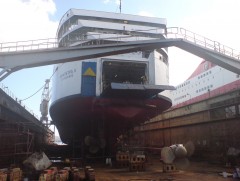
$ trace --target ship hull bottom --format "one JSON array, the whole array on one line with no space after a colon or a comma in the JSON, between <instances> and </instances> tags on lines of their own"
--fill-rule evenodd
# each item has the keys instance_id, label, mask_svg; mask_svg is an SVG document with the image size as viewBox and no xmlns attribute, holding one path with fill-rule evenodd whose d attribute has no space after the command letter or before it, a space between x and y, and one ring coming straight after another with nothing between
<instances>
[{"instance_id":1,"label":"ship hull bottom","mask_svg":"<svg viewBox=\"0 0 240 181\"><path fill-rule=\"evenodd\" d=\"M150 99L113 98L87 97L73 96L58 101L50 107L50 112L52 119L58 130L62 142L69 144L75 144L89 146L97 145L97 147L103 148L111 153L115 151L116 138L121 134L125 133L138 124L144 122L171 107L171 100L163 96ZM90 137L95 139L89 139L85 140Z\"/></svg>"}]
</instances>

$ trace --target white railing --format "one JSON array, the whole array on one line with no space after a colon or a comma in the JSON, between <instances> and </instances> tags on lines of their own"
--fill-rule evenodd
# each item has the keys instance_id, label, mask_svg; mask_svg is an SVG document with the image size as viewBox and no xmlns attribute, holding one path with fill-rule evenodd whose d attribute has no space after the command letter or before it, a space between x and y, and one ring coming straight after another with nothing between
<instances>
[{"instance_id":1,"label":"white railing","mask_svg":"<svg viewBox=\"0 0 240 181\"><path fill-rule=\"evenodd\" d=\"M0 53L13 52L17 52L33 50L48 49L53 48L57 48L59 47L59 43L57 39L55 38L47 38L49 39L29 40L27 41L9 42L0 43ZM117 44L121 42L128 41L136 41L141 40L142 36L135 36L130 34L128 35L123 35L119 34L111 37L106 37L106 35L102 34L89 34L91 35L86 35L82 38L74 40L68 39L65 41L61 41L61 46L67 47L75 44L76 43L81 46L89 46L93 45L94 41L96 42L96 45L105 44L103 41L114 41L116 45ZM88 44L85 42L90 42L90 41L93 42ZM93 38L94 35L97 38ZM85 43L86 44L81 44L81 43ZM149 38L151 37L147 37L145 38Z\"/></svg>"},{"instance_id":2,"label":"white railing","mask_svg":"<svg viewBox=\"0 0 240 181\"><path fill-rule=\"evenodd\" d=\"M217 41L211 40L205 37L187 30L183 28L176 27L172 27L167 29L168 39L169 37L176 38L181 38L185 40L189 41L195 44L203 47L217 52L224 55L229 56L235 59L240 59L240 52L222 44L221 44Z\"/></svg>"},{"instance_id":3,"label":"white railing","mask_svg":"<svg viewBox=\"0 0 240 181\"><path fill-rule=\"evenodd\" d=\"M39 120L39 119L38 115L34 114L34 112L24 104L23 104L21 100L16 97L12 92L13 91L8 90L10 89L2 83L1 82L0 87L8 96L9 96L17 103L22 106L25 110L32 114L35 118Z\"/></svg>"},{"instance_id":4,"label":"white railing","mask_svg":"<svg viewBox=\"0 0 240 181\"><path fill-rule=\"evenodd\" d=\"M205 37L192 32L187 30L183 28L176 27L167 28L166 32L161 35L167 34L168 38L181 38L188 41L200 46L217 52L231 57L235 59L240 59L240 55L239 51L237 51L227 46L223 45L216 41L211 40ZM58 40L55 38L50 38L46 39L42 39L25 41L11 42L0 43L0 52L14 52L34 50L54 48L58 48ZM117 44L127 39L131 41L136 41L141 40L141 37L132 35L130 30L127 35L116 35L112 37L106 37L106 35L95 34L87 35L83 39L73 40L68 40L67 45L71 44L84 42L89 41L93 41L93 40L97 42L97 44L103 44L102 40L114 40ZM37 115L36 115L21 102L19 98L18 100L9 89L2 84L0 88L11 97L16 101L23 107L31 113L38 119ZM92 39L93 36L98 37L97 39ZM88 46L87 44L82 46Z\"/></svg>"},{"instance_id":5,"label":"white railing","mask_svg":"<svg viewBox=\"0 0 240 181\"><path fill-rule=\"evenodd\" d=\"M189 41L195 44L203 47L231 57L235 59L240 59L240 55L239 51L234 50L234 49L219 43L218 41L215 41L195 33L187 30L183 28L175 27L170 27L172 28L167 28L166 32L163 34L167 34L168 38L181 38L185 40ZM54 48L57 48L59 43L57 39L55 38L50 38L46 39L32 40L26 41L10 42L0 43L0 53L3 52L13 52L34 50ZM118 43L128 39L128 41L137 41L142 39L138 36L135 36L131 34L131 30L130 32L129 30L127 35L116 35L112 37L106 37L106 35L100 34L94 34L86 35L82 38L81 38L74 40L66 40L65 44L63 40L62 42L63 46L67 46L72 45L75 43L77 43L81 45L81 41L83 43L87 41L95 41L99 45L103 43L103 40L114 40L118 45ZM93 44L82 44L82 46L87 46ZM94 39L93 40L93 36L98 37Z\"/></svg>"},{"instance_id":6,"label":"white railing","mask_svg":"<svg viewBox=\"0 0 240 181\"><path fill-rule=\"evenodd\" d=\"M58 44L58 40L55 38L49 38L47 39L30 40L26 41L10 42L8 42L0 43L0 53L3 52L19 52L24 51L46 49L53 48L57 48L59 43ZM62 44L64 45L62 46L67 46L71 45L75 43L83 43L87 41L98 40L99 43L97 44L101 44L101 40L103 40L99 35L99 38L97 39L92 39L87 36L91 36L93 35L86 35L86 36L84 39L78 40L67 40L67 42ZM122 38L128 38L132 36L120 36L118 37L112 37L104 38L104 40L120 40ZM84 45L84 46L88 46L88 44ZM90 43L89 45L91 45Z\"/></svg>"},{"instance_id":7,"label":"white railing","mask_svg":"<svg viewBox=\"0 0 240 181\"><path fill-rule=\"evenodd\" d=\"M49 38L47 39L30 40L26 41L10 42L8 42L0 43L0 52L14 52L23 51L32 50L45 49L54 48L58 47L58 44L57 39L53 38Z\"/></svg>"}]
</instances>

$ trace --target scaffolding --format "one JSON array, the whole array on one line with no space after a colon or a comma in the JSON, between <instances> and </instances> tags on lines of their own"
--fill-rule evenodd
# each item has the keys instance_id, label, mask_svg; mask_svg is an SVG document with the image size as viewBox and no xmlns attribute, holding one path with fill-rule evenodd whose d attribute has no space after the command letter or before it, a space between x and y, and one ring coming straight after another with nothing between
<instances>
[{"instance_id":1,"label":"scaffolding","mask_svg":"<svg viewBox=\"0 0 240 181\"><path fill-rule=\"evenodd\" d=\"M1 145L0 150L0 158L1 162L0 165L3 166L10 164L16 164L20 162L22 160L26 158L31 154L33 153L34 149L34 138L35 134L25 125L21 123L17 123L11 122L1 121L0 124L0 141Z\"/></svg>"}]
</instances>

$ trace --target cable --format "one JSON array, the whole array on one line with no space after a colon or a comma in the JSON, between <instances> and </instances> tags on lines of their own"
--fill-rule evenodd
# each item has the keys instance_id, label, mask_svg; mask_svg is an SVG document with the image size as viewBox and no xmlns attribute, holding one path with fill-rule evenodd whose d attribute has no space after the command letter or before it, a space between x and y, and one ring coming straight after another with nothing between
<instances>
[{"instance_id":1,"label":"cable","mask_svg":"<svg viewBox=\"0 0 240 181\"><path fill-rule=\"evenodd\" d=\"M24 101L32 97L38 93L38 92L44 88L45 84L43 86L42 85L40 89L39 89L34 93L28 97L25 98L19 101ZM61 66L57 67L53 73L50 77L49 80L51 80L51 79L56 72L56 71L65 63L61 64ZM133 30L138 32L143 31L148 31L155 30L158 28L153 28L155 29L140 30Z\"/></svg>"},{"instance_id":2,"label":"cable","mask_svg":"<svg viewBox=\"0 0 240 181\"><path fill-rule=\"evenodd\" d=\"M32 97L36 94L41 90L44 88L45 84L33 94L28 97L21 100L20 99L21 102L26 100Z\"/></svg>"},{"instance_id":3,"label":"cable","mask_svg":"<svg viewBox=\"0 0 240 181\"><path fill-rule=\"evenodd\" d=\"M38 92L44 88L45 84L42 86L40 87L42 88L40 88L34 93L28 97L24 98L25 99L20 100L21 102L26 100L32 97L38 93ZM49 80L51 80L54 75L59 69L59 68L65 63L61 64L61 66L57 67L53 73L50 77Z\"/></svg>"}]
</instances>

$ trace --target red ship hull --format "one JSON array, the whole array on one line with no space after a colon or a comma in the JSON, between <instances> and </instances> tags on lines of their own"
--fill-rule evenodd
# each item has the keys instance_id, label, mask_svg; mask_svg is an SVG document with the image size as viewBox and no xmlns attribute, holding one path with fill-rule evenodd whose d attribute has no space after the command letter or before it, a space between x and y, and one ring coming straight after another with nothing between
<instances>
[{"instance_id":1,"label":"red ship hull","mask_svg":"<svg viewBox=\"0 0 240 181\"><path fill-rule=\"evenodd\" d=\"M91 136L102 137L109 143L114 143L118 135L138 124L143 122L157 115L167 109L171 107L172 104L170 99L166 97L162 96L149 99L113 98L92 97L73 96L61 99L51 105L50 113L55 125L57 126L61 139L65 143L70 143L74 140L84 140L85 137L91 135Z\"/></svg>"}]
</instances>

